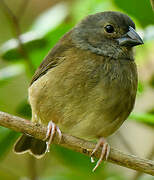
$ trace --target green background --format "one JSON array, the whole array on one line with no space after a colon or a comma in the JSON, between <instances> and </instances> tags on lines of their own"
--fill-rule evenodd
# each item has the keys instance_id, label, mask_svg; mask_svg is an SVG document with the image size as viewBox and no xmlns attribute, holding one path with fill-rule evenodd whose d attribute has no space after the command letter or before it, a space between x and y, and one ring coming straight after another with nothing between
<instances>
[{"instance_id":1,"label":"green background","mask_svg":"<svg viewBox=\"0 0 154 180\"><path fill-rule=\"evenodd\" d=\"M138 155L144 158L146 157L153 158L150 152L154 151L153 135L154 115L154 94L153 90L154 86L154 16L149 0L76 0L56 0L52 1L48 0L40 1L42 0L7 0L0 2L0 110L29 119L31 118L31 110L27 100L27 91L32 75L50 49L55 45L62 35L68 31L85 16L90 14L107 10L118 11L128 14L135 22L138 32L144 39L144 45L136 48L136 62L138 66L139 78L139 84L136 105L125 126L121 128L119 132L109 138L109 142L118 148L130 153ZM90 163L90 159L80 154L53 144L50 152L42 160L36 160L27 154L19 156L14 154L12 150L13 145L19 134L8 129L0 127L0 179L7 180L29 179L52 180L102 179L109 180L145 179L146 180L154 179L152 176L143 175L139 175L134 171L130 170L108 163L104 163L99 167L95 173L90 172L95 165ZM24 49L24 54L20 52L16 40L17 25L15 25L11 15L15 16L19 26L20 35ZM3 6L3 2L8 6ZM8 14L8 8L10 9Z\"/></svg>"}]
</instances>

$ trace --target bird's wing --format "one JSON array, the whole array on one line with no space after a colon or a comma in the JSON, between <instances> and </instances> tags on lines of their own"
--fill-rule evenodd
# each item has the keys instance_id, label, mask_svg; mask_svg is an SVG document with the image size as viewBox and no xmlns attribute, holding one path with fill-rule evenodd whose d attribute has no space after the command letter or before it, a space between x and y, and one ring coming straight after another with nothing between
<instances>
[{"instance_id":1,"label":"bird's wing","mask_svg":"<svg viewBox=\"0 0 154 180\"><path fill-rule=\"evenodd\" d=\"M62 59L65 59L62 56L63 52L65 52L69 47L69 46L62 44L60 40L49 53L44 59L43 61L38 68L33 76L31 81L30 86L39 78L45 74L46 74L47 71L52 68L56 67ZM64 38L60 39L63 40L63 39Z\"/></svg>"}]
</instances>

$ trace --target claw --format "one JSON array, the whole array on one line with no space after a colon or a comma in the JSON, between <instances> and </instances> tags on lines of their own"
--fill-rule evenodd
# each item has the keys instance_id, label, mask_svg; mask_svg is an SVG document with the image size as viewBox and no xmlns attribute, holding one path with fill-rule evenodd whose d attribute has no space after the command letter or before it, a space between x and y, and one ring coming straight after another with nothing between
<instances>
[{"instance_id":1,"label":"claw","mask_svg":"<svg viewBox=\"0 0 154 180\"><path fill-rule=\"evenodd\" d=\"M51 121L50 121L47 128L46 138L43 140L49 140L46 142L47 146L47 152L49 152L50 147L50 143L51 145L56 132L58 133L59 137L59 144L62 138L62 134L58 126L56 126L56 124Z\"/></svg>"},{"instance_id":2,"label":"claw","mask_svg":"<svg viewBox=\"0 0 154 180\"><path fill-rule=\"evenodd\" d=\"M91 157L91 163L94 163L95 161L93 157Z\"/></svg>"},{"instance_id":3,"label":"claw","mask_svg":"<svg viewBox=\"0 0 154 180\"><path fill-rule=\"evenodd\" d=\"M101 154L99 159L100 160L98 160L96 165L93 169L92 171L94 172L99 165L100 165L104 158L107 160L110 152L110 146L109 145L104 138L100 138L100 139L93 150L91 154L91 157L101 146L102 148ZM94 162L92 160L92 156L91 158L91 162Z\"/></svg>"},{"instance_id":4,"label":"claw","mask_svg":"<svg viewBox=\"0 0 154 180\"><path fill-rule=\"evenodd\" d=\"M62 138L62 134L61 131L57 125L57 132L59 136L59 140L58 143L60 143Z\"/></svg>"}]
</instances>

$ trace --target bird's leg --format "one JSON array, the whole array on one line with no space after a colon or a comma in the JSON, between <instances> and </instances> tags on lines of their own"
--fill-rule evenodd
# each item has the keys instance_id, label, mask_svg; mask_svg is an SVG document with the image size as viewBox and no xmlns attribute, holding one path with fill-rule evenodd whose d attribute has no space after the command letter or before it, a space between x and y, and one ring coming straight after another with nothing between
<instances>
[{"instance_id":1,"label":"bird's leg","mask_svg":"<svg viewBox=\"0 0 154 180\"><path fill-rule=\"evenodd\" d=\"M43 140L47 140L47 152L49 152L50 146L56 133L57 132L59 136L59 143L60 143L62 136L62 134L58 126L56 126L56 124L51 121L48 123L47 131L46 136L47 137Z\"/></svg>"},{"instance_id":2,"label":"bird's leg","mask_svg":"<svg viewBox=\"0 0 154 180\"><path fill-rule=\"evenodd\" d=\"M104 158L107 160L110 152L110 146L109 145L104 138L100 138L98 142L93 150L91 154L91 162L95 162L94 161L93 157L92 157L97 150L101 147L102 148L101 153L99 160L98 160L96 165L93 170L93 173L96 169L101 163Z\"/></svg>"}]
</instances>

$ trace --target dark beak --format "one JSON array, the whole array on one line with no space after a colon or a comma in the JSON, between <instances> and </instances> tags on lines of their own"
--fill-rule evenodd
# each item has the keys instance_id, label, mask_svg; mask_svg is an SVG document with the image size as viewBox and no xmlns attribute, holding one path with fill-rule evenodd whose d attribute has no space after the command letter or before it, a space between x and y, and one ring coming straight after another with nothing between
<instances>
[{"instance_id":1,"label":"dark beak","mask_svg":"<svg viewBox=\"0 0 154 180\"><path fill-rule=\"evenodd\" d=\"M116 40L118 41L120 46L124 46L131 47L139 45L144 44L142 39L141 38L134 29L130 26L129 27L129 31L121 37Z\"/></svg>"}]
</instances>

